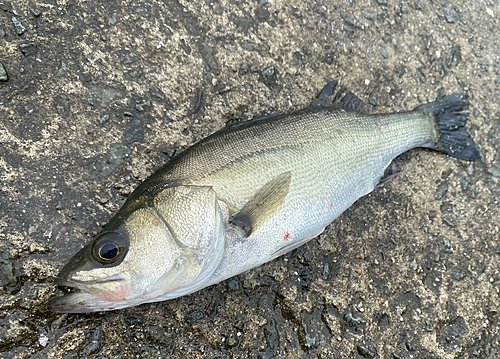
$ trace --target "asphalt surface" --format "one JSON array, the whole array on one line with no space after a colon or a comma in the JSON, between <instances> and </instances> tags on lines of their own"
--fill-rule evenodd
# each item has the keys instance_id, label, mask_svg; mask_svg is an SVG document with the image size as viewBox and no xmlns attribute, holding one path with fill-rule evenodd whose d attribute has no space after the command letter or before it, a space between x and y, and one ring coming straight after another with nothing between
<instances>
[{"instance_id":1,"label":"asphalt surface","mask_svg":"<svg viewBox=\"0 0 500 359\"><path fill-rule=\"evenodd\" d=\"M0 352L1 358L402 358L499 358L500 220L500 115L499 111L500 9L499 1L385 1L367 2L341 1L92 1L45 0L39 1L0 1ZM65 262L97 233L140 182L174 155L225 125L272 113L288 112L308 106L330 78L337 79L373 107L372 112L392 112L412 109L445 93L467 92L472 112L468 127L481 151L481 160L472 165L429 150L413 150L396 160L402 170L394 180L357 202L316 239L272 262L194 294L174 300L106 313L57 315L48 311L46 301L62 293L52 281Z\"/></svg>"}]
</instances>

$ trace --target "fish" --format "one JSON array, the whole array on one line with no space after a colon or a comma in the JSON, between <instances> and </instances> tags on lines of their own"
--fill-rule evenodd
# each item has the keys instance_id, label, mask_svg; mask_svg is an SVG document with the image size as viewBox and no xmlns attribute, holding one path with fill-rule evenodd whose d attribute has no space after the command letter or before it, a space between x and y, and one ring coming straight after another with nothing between
<instances>
[{"instance_id":1,"label":"fish","mask_svg":"<svg viewBox=\"0 0 500 359\"><path fill-rule=\"evenodd\" d=\"M330 223L360 198L369 193L379 184L395 176L390 165L395 157L415 147L431 148L462 160L471 161L480 159L480 152L465 126L469 117L467 95L454 93L404 113L372 114L369 107L355 95L332 79L309 107L287 114L275 114L235 124L218 131L178 154L138 186L121 208L97 236L70 259L54 280L55 284L71 290L48 301L49 310L59 313L82 313L114 310L147 303L168 300L190 294L256 267L292 250L321 234Z\"/></svg>"}]
</instances>

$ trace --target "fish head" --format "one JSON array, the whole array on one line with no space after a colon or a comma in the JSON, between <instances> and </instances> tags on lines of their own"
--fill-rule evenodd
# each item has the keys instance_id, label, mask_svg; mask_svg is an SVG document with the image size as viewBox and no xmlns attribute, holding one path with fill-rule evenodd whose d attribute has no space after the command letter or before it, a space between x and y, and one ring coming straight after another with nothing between
<instances>
[{"instance_id":1,"label":"fish head","mask_svg":"<svg viewBox=\"0 0 500 359\"><path fill-rule=\"evenodd\" d=\"M187 187L168 188L157 194L151 202L132 211L118 224L110 220L111 228L105 227L102 233L77 253L63 268L54 281L58 285L69 287L73 291L48 301L49 309L55 312L66 313L80 313L113 310L150 302L165 300L188 294L204 287L221 261L223 256L225 229L215 192L209 187Z\"/></svg>"}]
</instances>

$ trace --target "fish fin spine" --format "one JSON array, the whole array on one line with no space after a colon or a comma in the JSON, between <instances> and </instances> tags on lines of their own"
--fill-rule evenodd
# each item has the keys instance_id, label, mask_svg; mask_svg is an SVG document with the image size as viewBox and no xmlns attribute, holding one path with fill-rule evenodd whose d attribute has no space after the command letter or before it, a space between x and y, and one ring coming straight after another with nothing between
<instances>
[{"instance_id":1,"label":"fish fin spine","mask_svg":"<svg viewBox=\"0 0 500 359\"><path fill-rule=\"evenodd\" d=\"M334 80L329 81L322 90L317 99L313 102L311 106L316 107L316 106L340 109L347 110L354 110L360 112L367 112L368 106L352 92L348 91L346 87L342 87L336 91L338 81Z\"/></svg>"}]
</instances>

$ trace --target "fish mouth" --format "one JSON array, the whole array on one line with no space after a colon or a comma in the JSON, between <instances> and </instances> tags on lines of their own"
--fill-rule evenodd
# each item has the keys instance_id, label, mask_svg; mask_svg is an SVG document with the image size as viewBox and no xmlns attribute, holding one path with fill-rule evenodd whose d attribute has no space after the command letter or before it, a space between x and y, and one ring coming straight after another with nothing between
<instances>
[{"instance_id":1,"label":"fish mouth","mask_svg":"<svg viewBox=\"0 0 500 359\"><path fill-rule=\"evenodd\" d=\"M47 304L50 311L57 313L88 313L102 311L108 311L122 308L127 305L99 295L100 291L95 289L95 285L101 282L118 281L122 281L123 279L108 278L104 280L99 280L88 283L63 279L56 276L54 283L66 292L61 296L50 299Z\"/></svg>"},{"instance_id":2,"label":"fish mouth","mask_svg":"<svg viewBox=\"0 0 500 359\"><path fill-rule=\"evenodd\" d=\"M116 308L112 307L102 307L102 300L89 293L79 292L72 293L68 293L58 297L51 299L47 304L50 311L57 313L89 313L99 311L112 310Z\"/></svg>"},{"instance_id":3,"label":"fish mouth","mask_svg":"<svg viewBox=\"0 0 500 359\"><path fill-rule=\"evenodd\" d=\"M80 281L74 280L67 280L59 277L55 277L54 282L56 285L62 289L66 289L67 291L76 292L90 292L90 290L89 286L91 286L94 282L94 281L90 283L85 283Z\"/></svg>"}]
</instances>

